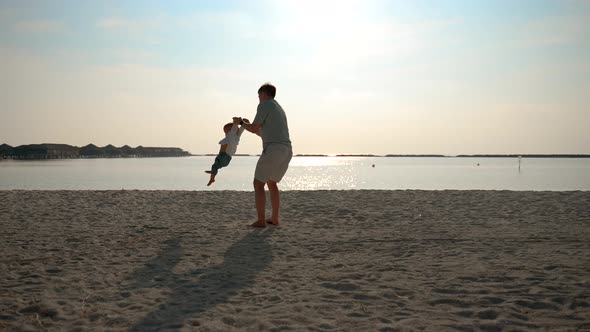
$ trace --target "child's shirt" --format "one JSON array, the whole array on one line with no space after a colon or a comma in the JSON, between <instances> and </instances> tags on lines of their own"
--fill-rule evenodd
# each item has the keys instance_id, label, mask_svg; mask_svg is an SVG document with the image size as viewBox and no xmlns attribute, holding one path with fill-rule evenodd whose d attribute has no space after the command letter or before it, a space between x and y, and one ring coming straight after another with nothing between
<instances>
[{"instance_id":1,"label":"child's shirt","mask_svg":"<svg viewBox=\"0 0 590 332\"><path fill-rule=\"evenodd\" d=\"M234 124L231 129L222 140L219 141L219 144L222 145L227 144L227 147L225 151L228 155L233 156L234 156L237 150L237 147L239 143L241 135L244 130L243 126L242 128L238 128L238 126Z\"/></svg>"}]
</instances>

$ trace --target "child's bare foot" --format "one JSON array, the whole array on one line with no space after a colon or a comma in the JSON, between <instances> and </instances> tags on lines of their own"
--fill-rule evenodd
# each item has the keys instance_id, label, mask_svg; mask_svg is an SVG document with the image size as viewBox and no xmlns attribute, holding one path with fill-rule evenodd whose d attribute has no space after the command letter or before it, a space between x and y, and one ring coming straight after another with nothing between
<instances>
[{"instance_id":1,"label":"child's bare foot","mask_svg":"<svg viewBox=\"0 0 590 332\"><path fill-rule=\"evenodd\" d=\"M255 223L251 224L252 227L256 227L261 228L266 227L266 225L265 221L256 221Z\"/></svg>"},{"instance_id":2,"label":"child's bare foot","mask_svg":"<svg viewBox=\"0 0 590 332\"><path fill-rule=\"evenodd\" d=\"M210 179L207 185L208 186L209 186L213 183L215 182L215 175L211 173L213 172L210 171L205 171L206 173L211 174Z\"/></svg>"},{"instance_id":3,"label":"child's bare foot","mask_svg":"<svg viewBox=\"0 0 590 332\"><path fill-rule=\"evenodd\" d=\"M278 220L274 220L271 218L267 219L266 222L267 224L278 225L279 223L279 221Z\"/></svg>"}]
</instances>

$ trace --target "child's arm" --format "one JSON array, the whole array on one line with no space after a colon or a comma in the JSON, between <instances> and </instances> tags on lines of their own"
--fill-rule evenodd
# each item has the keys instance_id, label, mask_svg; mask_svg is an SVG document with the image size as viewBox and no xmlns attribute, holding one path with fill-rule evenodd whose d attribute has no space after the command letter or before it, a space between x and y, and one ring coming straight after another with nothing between
<instances>
[{"instance_id":1,"label":"child's arm","mask_svg":"<svg viewBox=\"0 0 590 332\"><path fill-rule=\"evenodd\" d=\"M239 126L242 120L241 118L237 117L233 117L233 125L231 129L231 133L232 131L239 139L239 135L240 137L242 131L240 126Z\"/></svg>"}]
</instances>

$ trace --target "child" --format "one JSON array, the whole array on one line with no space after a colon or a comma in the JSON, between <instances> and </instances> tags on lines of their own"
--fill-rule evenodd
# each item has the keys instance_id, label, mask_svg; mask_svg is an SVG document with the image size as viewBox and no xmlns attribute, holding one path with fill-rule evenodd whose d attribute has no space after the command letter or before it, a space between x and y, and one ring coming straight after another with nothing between
<instances>
[{"instance_id":1,"label":"child","mask_svg":"<svg viewBox=\"0 0 590 332\"><path fill-rule=\"evenodd\" d=\"M233 156L236 152L240 137L245 128L242 127L238 128L238 125L250 122L246 119L243 120L235 116L232 123L227 123L223 128L226 135L219 143L220 147L219 153L216 157L210 171L205 171L206 173L211 174L207 186L210 186L214 181L219 169L223 167L228 166Z\"/></svg>"}]
</instances>

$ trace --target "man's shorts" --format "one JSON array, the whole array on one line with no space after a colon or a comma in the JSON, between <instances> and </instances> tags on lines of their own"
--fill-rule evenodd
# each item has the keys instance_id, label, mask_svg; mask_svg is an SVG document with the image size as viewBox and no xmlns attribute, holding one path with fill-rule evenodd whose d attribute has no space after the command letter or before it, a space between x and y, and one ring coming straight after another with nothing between
<instances>
[{"instance_id":1,"label":"man's shorts","mask_svg":"<svg viewBox=\"0 0 590 332\"><path fill-rule=\"evenodd\" d=\"M279 183L287 171L292 155L292 148L289 146L281 144L269 144L263 151L258 161L255 171L255 179L265 183L271 180Z\"/></svg>"}]
</instances>

